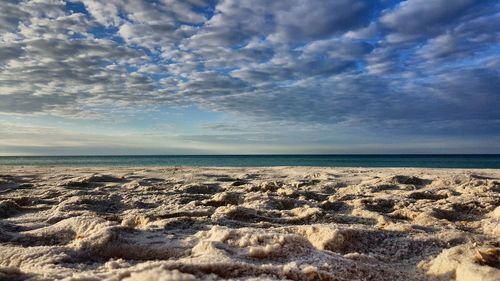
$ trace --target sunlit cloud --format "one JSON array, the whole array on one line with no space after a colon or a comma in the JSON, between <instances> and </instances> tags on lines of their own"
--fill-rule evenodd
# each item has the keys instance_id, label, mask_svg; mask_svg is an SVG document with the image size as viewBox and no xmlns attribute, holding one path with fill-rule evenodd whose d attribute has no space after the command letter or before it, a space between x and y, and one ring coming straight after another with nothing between
<instances>
[{"instance_id":1,"label":"sunlit cloud","mask_svg":"<svg viewBox=\"0 0 500 281\"><path fill-rule=\"evenodd\" d=\"M52 147L52 152L65 145L61 140L88 139L85 143L70 143L75 147L104 147L103 151L117 144L147 152L198 151L218 152L243 150L252 152L283 143L289 152L310 150L321 145L321 152L358 143L366 152L396 135L404 148L417 147L418 139L426 137L430 140L426 148L437 150L443 142L455 142L458 153L474 138L491 144L500 138L500 4L496 1L457 0L357 1L301 1L171 0L151 1L41 0L33 1L8 0L0 2L0 121L4 120L3 131L15 131L12 126L25 127L8 116L64 120L78 124L79 120L96 120L95 127L117 122L123 131L135 132L137 127L173 123L176 129L163 129L164 138L152 140L150 135L138 133L136 143L120 143L114 135L102 138L75 130L67 131L55 122L49 125L58 132L51 134L31 124L31 145ZM183 119L155 113L175 110L183 111ZM23 153L22 144L0 153ZM17 137L2 141L3 147L14 147ZM498 146L485 144L483 152L498 152ZM206 116L217 116L208 121Z\"/></svg>"}]
</instances>

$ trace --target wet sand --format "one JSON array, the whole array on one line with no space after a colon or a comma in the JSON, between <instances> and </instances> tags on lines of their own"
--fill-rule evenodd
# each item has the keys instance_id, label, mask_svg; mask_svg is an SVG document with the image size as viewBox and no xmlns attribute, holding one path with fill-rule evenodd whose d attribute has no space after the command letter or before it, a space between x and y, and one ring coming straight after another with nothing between
<instances>
[{"instance_id":1,"label":"wet sand","mask_svg":"<svg viewBox=\"0 0 500 281\"><path fill-rule=\"evenodd\" d=\"M500 170L426 169L367 169L290 167L260 168L118 168L13 167L2 166L0 172L0 280L297 280L500 280Z\"/></svg>"}]
</instances>

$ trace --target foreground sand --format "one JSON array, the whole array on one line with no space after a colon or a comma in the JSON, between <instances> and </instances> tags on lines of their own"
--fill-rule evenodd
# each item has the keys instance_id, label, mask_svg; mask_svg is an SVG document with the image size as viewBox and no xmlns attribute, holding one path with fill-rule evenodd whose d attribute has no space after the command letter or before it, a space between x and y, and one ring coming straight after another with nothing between
<instances>
[{"instance_id":1,"label":"foreground sand","mask_svg":"<svg viewBox=\"0 0 500 281\"><path fill-rule=\"evenodd\" d=\"M19 280L205 280L435 280L500 280L499 250L500 240L500 170L368 169L284 167L274 168L36 168L0 167L0 280Z\"/></svg>"}]
</instances>

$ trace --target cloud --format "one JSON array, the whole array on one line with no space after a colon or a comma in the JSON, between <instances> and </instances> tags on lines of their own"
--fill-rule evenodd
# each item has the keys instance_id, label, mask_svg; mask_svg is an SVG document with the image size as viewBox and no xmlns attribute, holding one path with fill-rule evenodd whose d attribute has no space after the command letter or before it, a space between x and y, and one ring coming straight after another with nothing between
<instances>
[{"instance_id":1,"label":"cloud","mask_svg":"<svg viewBox=\"0 0 500 281\"><path fill-rule=\"evenodd\" d=\"M0 11L3 11L0 15L0 33L9 32L13 32L17 29L19 21L24 18L29 17L29 14L21 9L18 5L19 1L15 0L6 0L0 2Z\"/></svg>"},{"instance_id":2,"label":"cloud","mask_svg":"<svg viewBox=\"0 0 500 281\"><path fill-rule=\"evenodd\" d=\"M322 39L335 34L343 33L350 30L364 25L369 22L369 17L373 3L377 3L379 1L372 1L370 5L368 1L348 0L329 1L317 0L304 2L305 1L289 1L285 2L279 1L275 3L277 11L274 16L277 25L275 33L271 35L271 40L291 42L306 42L313 40Z\"/></svg>"},{"instance_id":3,"label":"cloud","mask_svg":"<svg viewBox=\"0 0 500 281\"><path fill-rule=\"evenodd\" d=\"M437 29L441 29L456 21L459 17L465 14L468 9L485 1L465 0L458 0L454 1L440 0L429 1L423 0L408 0L402 2L395 8L382 15L380 21L382 24L391 29L406 34L419 34L433 32Z\"/></svg>"},{"instance_id":4,"label":"cloud","mask_svg":"<svg viewBox=\"0 0 500 281\"><path fill-rule=\"evenodd\" d=\"M338 128L351 124L369 130L379 130L409 134L436 134L437 128L450 134L462 132L472 134L485 126L498 127L500 64L498 58L500 47L500 5L494 1L446 0L368 1L289 1L181 0L140 1L120 0L106 1L86 0L58 1L54 0L22 1L9 0L0 2L0 113L57 115L67 118L96 117L112 117L117 109L125 111L160 110L175 106L195 106L208 111L216 111L252 122L294 123L303 126L323 125ZM214 132L223 128L210 127ZM456 126L458 119L464 126Z\"/></svg>"}]
</instances>

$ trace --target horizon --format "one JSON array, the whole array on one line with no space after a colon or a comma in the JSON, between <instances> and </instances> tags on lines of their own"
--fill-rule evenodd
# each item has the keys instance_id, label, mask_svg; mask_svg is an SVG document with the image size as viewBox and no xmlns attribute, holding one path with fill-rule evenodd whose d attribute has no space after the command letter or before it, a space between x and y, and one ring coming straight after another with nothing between
<instances>
[{"instance_id":1,"label":"horizon","mask_svg":"<svg viewBox=\"0 0 500 281\"><path fill-rule=\"evenodd\" d=\"M301 1L169 0L147 1L46 0L30 1L7 0L0 3L0 156L84 156L257 155L500 155L500 2L491 0L434 0L377 0Z\"/></svg>"},{"instance_id":2,"label":"horizon","mask_svg":"<svg viewBox=\"0 0 500 281\"><path fill-rule=\"evenodd\" d=\"M41 157L39 158L48 157L207 157L230 156L238 157L253 156L411 156L480 156L500 156L498 153L451 153L447 154L437 153L409 153L411 154L403 153L367 153L335 154L317 154L284 153L280 154L117 154L113 155L111 154L107 155L103 154L77 155L11 155L0 155L0 157L34 157L32 158Z\"/></svg>"}]
</instances>

